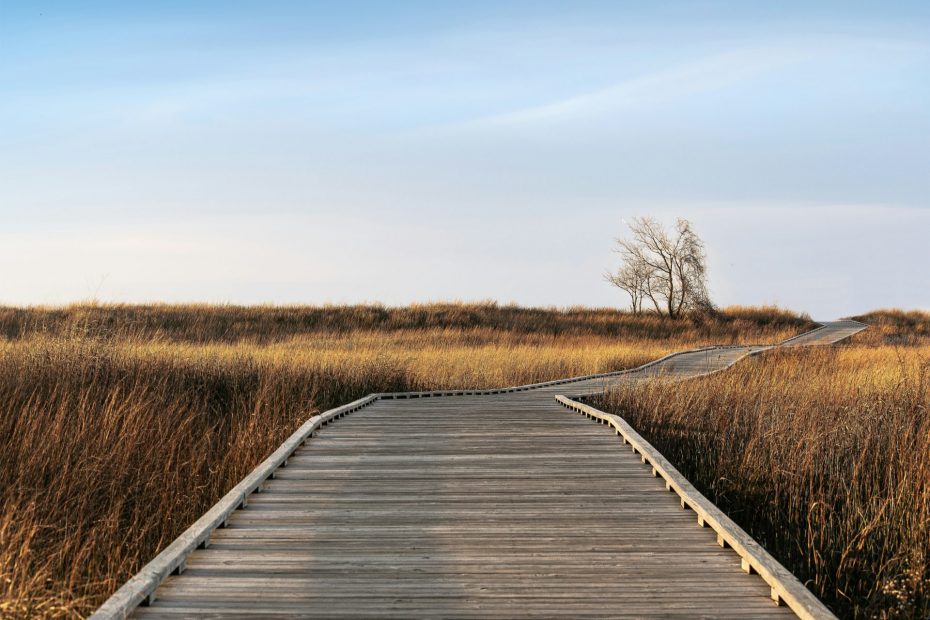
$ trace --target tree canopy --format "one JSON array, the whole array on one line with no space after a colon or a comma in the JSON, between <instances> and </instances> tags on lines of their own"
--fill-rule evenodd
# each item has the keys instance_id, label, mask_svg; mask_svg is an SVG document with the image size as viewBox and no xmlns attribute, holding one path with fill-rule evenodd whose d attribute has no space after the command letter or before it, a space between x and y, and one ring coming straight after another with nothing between
<instances>
[{"instance_id":1,"label":"tree canopy","mask_svg":"<svg viewBox=\"0 0 930 620\"><path fill-rule=\"evenodd\" d=\"M656 220L649 217L637 217L629 223L630 238L617 238L617 251L623 261L617 271L606 273L606 279L613 285L625 291L630 297L632 311L636 313L642 312L651 306L658 313L677 318L685 311L712 307L706 284L707 279L706 258L703 243L688 220L679 218L670 232Z\"/></svg>"}]
</instances>

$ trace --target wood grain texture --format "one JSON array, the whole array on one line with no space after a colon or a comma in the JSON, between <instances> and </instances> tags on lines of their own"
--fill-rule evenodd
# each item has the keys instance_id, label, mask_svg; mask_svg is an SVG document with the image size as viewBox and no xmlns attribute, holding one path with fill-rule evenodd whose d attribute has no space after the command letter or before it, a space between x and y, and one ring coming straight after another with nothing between
<instances>
[{"instance_id":1,"label":"wood grain texture","mask_svg":"<svg viewBox=\"0 0 930 620\"><path fill-rule=\"evenodd\" d=\"M634 370L497 390L378 394L315 417L225 498L102 606L94 618L153 617L494 617L573 616L785 617L792 611L771 601L772 585L741 568L742 557L720 545L714 527L700 527L693 510L683 509L679 495L668 492L664 460L635 451L617 433L620 418L573 415L554 396L597 394L614 381L641 381L658 376L686 378L718 371L771 347L762 345L706 348L672 355ZM792 346L831 343L863 327L839 321L791 341ZM752 568L783 579L783 574L758 561ZM706 510L698 513L705 522L720 525L718 514ZM754 540L731 539L728 546L755 545ZM826 609L809 617L830 617Z\"/></svg>"}]
</instances>

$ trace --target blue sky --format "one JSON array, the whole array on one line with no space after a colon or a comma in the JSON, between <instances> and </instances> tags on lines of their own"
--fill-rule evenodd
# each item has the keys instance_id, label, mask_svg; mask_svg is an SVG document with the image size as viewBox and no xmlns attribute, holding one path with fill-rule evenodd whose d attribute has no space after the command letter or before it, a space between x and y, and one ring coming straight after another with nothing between
<instances>
[{"instance_id":1,"label":"blue sky","mask_svg":"<svg viewBox=\"0 0 930 620\"><path fill-rule=\"evenodd\" d=\"M711 289L719 303L779 303L826 318L883 306L930 307L930 3L830 2L300 2L6 3L0 12L0 304L63 303L80 299L305 303L489 298L535 305L613 305L625 300L600 279L624 220L636 215L691 218L709 246Z\"/></svg>"}]
</instances>

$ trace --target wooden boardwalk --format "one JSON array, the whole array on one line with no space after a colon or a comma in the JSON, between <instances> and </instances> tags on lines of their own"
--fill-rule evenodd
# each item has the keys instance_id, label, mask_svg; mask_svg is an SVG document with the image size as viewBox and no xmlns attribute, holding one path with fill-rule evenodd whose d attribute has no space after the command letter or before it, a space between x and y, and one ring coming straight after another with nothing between
<instances>
[{"instance_id":1,"label":"wooden boardwalk","mask_svg":"<svg viewBox=\"0 0 930 620\"><path fill-rule=\"evenodd\" d=\"M166 577L144 606L131 610L138 597L131 582L98 612L99 617L119 617L130 611L140 618L221 617L225 618L400 617L633 617L656 616L757 618L794 615L769 597L776 587L747 571L746 559L719 544L724 534L736 550L746 534L698 526L698 520L715 518L685 496L667 492L674 479L657 475L665 461L632 432L631 442L642 454L621 448L619 419L600 419L616 425L594 424L557 402L555 394L581 395L601 392L608 383L664 375L684 378L717 371L767 347L738 346L678 354L632 372L493 394L454 395L385 395L355 413L320 428L247 501L247 505L224 516L226 526L209 532L209 545L185 556L182 573ZM863 328L852 322L834 322L786 345L829 344ZM814 602L805 617L830 616ZM769 557L763 555L753 569L765 574Z\"/></svg>"}]
</instances>

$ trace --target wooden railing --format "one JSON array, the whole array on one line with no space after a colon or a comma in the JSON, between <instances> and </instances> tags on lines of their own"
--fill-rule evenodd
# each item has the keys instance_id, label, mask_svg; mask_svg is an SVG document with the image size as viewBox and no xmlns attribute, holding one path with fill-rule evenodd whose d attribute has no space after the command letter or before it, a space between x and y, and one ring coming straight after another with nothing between
<instances>
[{"instance_id":1,"label":"wooden railing","mask_svg":"<svg viewBox=\"0 0 930 620\"><path fill-rule=\"evenodd\" d=\"M221 499L208 511L120 588L92 615L92 619L121 619L126 617L139 605L152 602L157 588L168 575L183 573L186 558L197 548L208 546L211 533L216 529L225 526L231 513L247 504L250 494L261 491L262 484L268 479L274 477L274 472L281 467L286 467L288 459L319 427L367 406L378 399L379 395L375 394L311 417L276 450Z\"/></svg>"},{"instance_id":2,"label":"wooden railing","mask_svg":"<svg viewBox=\"0 0 930 620\"><path fill-rule=\"evenodd\" d=\"M698 525L712 528L717 534L718 544L722 547L730 547L740 556L742 568L745 572L758 574L771 588L771 598L777 603L786 605L802 619L824 619L835 618L831 611L789 571L785 568L749 535L702 494L663 456L621 417L601 411L588 405L558 394L555 399L566 407L579 412L600 423L610 425L622 439L633 451L641 456L642 462L652 467L653 475L664 479L667 490L677 493L681 499L682 508L693 510L696 514Z\"/></svg>"},{"instance_id":3,"label":"wooden railing","mask_svg":"<svg viewBox=\"0 0 930 620\"><path fill-rule=\"evenodd\" d=\"M762 345L724 345L704 347L672 353L635 368L497 389L400 392L371 394L350 403L311 417L276 450L167 547L122 586L91 616L91 620L110 620L126 618L137 606L154 602L156 588L170 575L184 572L186 559L195 549L209 545L210 533L226 525L231 514L247 504L250 494L262 492L262 483L274 476L277 469L286 466L289 457L319 428L366 407L380 399L397 399L500 394L527 391L595 379L615 377L638 372L684 354L724 349L770 346ZM659 454L621 419L562 396L556 396L560 403L613 425L624 437L666 480L667 485L682 496L682 503L698 512L699 522L716 528L725 543L737 550L752 569L772 585L773 598L777 597L804 618L832 618L828 610L785 569L711 503L698 492ZM825 328L821 326L797 337Z\"/></svg>"}]
</instances>

